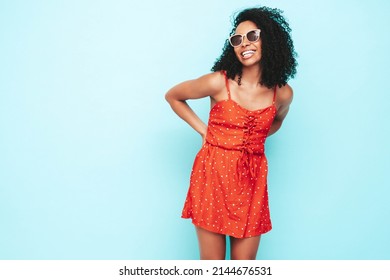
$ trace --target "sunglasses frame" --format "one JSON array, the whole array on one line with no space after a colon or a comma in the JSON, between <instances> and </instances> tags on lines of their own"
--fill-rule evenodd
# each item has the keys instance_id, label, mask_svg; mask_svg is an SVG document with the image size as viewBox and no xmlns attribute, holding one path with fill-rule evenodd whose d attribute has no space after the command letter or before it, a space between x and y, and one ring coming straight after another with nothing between
<instances>
[{"instance_id":1,"label":"sunglasses frame","mask_svg":"<svg viewBox=\"0 0 390 280\"><path fill-rule=\"evenodd\" d=\"M242 45L244 41L244 37L246 37L247 38L249 42L253 43L258 41L260 38L261 29L251 29L253 30L249 30L246 34L237 34L231 35L228 39L228 40L230 44L233 48L238 47ZM248 34L249 33L254 31L257 31L258 37L255 41L253 41L249 40L247 36ZM241 43L238 45L233 45L231 40L233 36L234 37L236 36L241 36Z\"/></svg>"}]
</instances>

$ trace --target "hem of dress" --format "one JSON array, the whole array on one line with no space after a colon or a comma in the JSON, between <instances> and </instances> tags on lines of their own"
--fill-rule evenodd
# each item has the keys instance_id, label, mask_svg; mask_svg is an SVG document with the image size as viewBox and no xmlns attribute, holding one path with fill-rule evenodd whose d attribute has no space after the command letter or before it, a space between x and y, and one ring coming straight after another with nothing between
<instances>
[{"instance_id":1,"label":"hem of dress","mask_svg":"<svg viewBox=\"0 0 390 280\"><path fill-rule=\"evenodd\" d=\"M252 234L240 236L234 234L230 234L225 230L219 231L214 228L213 227L206 224L195 222L194 221L191 216L186 216L182 215L181 218L186 219L191 219L194 225L209 231L212 232L229 236L237 238L246 238L258 236L263 234L267 233L272 230L272 226L270 226L270 228L264 231L259 231Z\"/></svg>"}]
</instances>

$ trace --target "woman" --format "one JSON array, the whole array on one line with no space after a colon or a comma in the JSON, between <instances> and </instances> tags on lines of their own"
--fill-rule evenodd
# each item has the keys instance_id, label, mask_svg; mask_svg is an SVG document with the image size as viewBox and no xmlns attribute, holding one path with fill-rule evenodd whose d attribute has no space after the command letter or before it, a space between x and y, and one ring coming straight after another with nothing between
<instances>
[{"instance_id":1,"label":"woman","mask_svg":"<svg viewBox=\"0 0 390 280\"><path fill-rule=\"evenodd\" d=\"M271 231L271 224L268 203L267 180L267 161L263 151L266 137L276 132L281 126L288 112L293 95L292 89L287 83L288 79L295 76L297 63L289 26L279 10L265 7L245 9L236 16L230 38L225 44L222 55L216 62L212 69L213 73L207 74L197 79L180 83L167 92L166 97L174 112L200 134L203 140L203 145L196 157L191 175L190 186L182 214L182 218L191 218L198 236L201 259L225 259L226 247L226 236L230 236L231 248L230 259L256 259L261 234ZM188 105L185 100L209 97L211 102L211 108L208 125L204 123Z\"/></svg>"}]
</instances>

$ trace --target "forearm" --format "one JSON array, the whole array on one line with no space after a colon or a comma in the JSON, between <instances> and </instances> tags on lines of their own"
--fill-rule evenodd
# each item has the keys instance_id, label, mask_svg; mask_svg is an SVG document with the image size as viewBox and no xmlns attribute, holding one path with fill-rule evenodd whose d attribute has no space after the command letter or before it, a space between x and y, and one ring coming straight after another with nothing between
<instances>
[{"instance_id":1,"label":"forearm","mask_svg":"<svg viewBox=\"0 0 390 280\"><path fill-rule=\"evenodd\" d=\"M203 137L206 135L207 127L207 126L196 114L187 103L186 101L177 100L168 98L167 100L169 103L173 111L182 119L186 122L196 131Z\"/></svg>"}]
</instances>

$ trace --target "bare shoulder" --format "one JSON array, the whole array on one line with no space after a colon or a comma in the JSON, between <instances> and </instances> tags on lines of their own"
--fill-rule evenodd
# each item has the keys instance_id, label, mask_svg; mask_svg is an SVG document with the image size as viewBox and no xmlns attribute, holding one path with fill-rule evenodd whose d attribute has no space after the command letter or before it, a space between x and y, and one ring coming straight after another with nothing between
<instances>
[{"instance_id":1,"label":"bare shoulder","mask_svg":"<svg viewBox=\"0 0 390 280\"><path fill-rule=\"evenodd\" d=\"M214 95L219 93L220 91L224 89L225 85L225 80L224 75L220 72L214 72L203 75L197 79L196 80L197 86L199 86L202 88L207 88L210 93L210 95Z\"/></svg>"},{"instance_id":2,"label":"bare shoulder","mask_svg":"<svg viewBox=\"0 0 390 280\"><path fill-rule=\"evenodd\" d=\"M293 90L290 85L287 84L277 89L277 99L279 104L283 106L287 106L290 105L293 99Z\"/></svg>"},{"instance_id":3,"label":"bare shoulder","mask_svg":"<svg viewBox=\"0 0 390 280\"><path fill-rule=\"evenodd\" d=\"M167 92L165 96L167 100L179 100L181 101L189 99L196 99L205 97L209 96L213 98L219 94L222 90L224 86L224 75L220 72L214 72L212 73L206 74L197 78L192 80L188 80L176 85Z\"/></svg>"}]
</instances>

